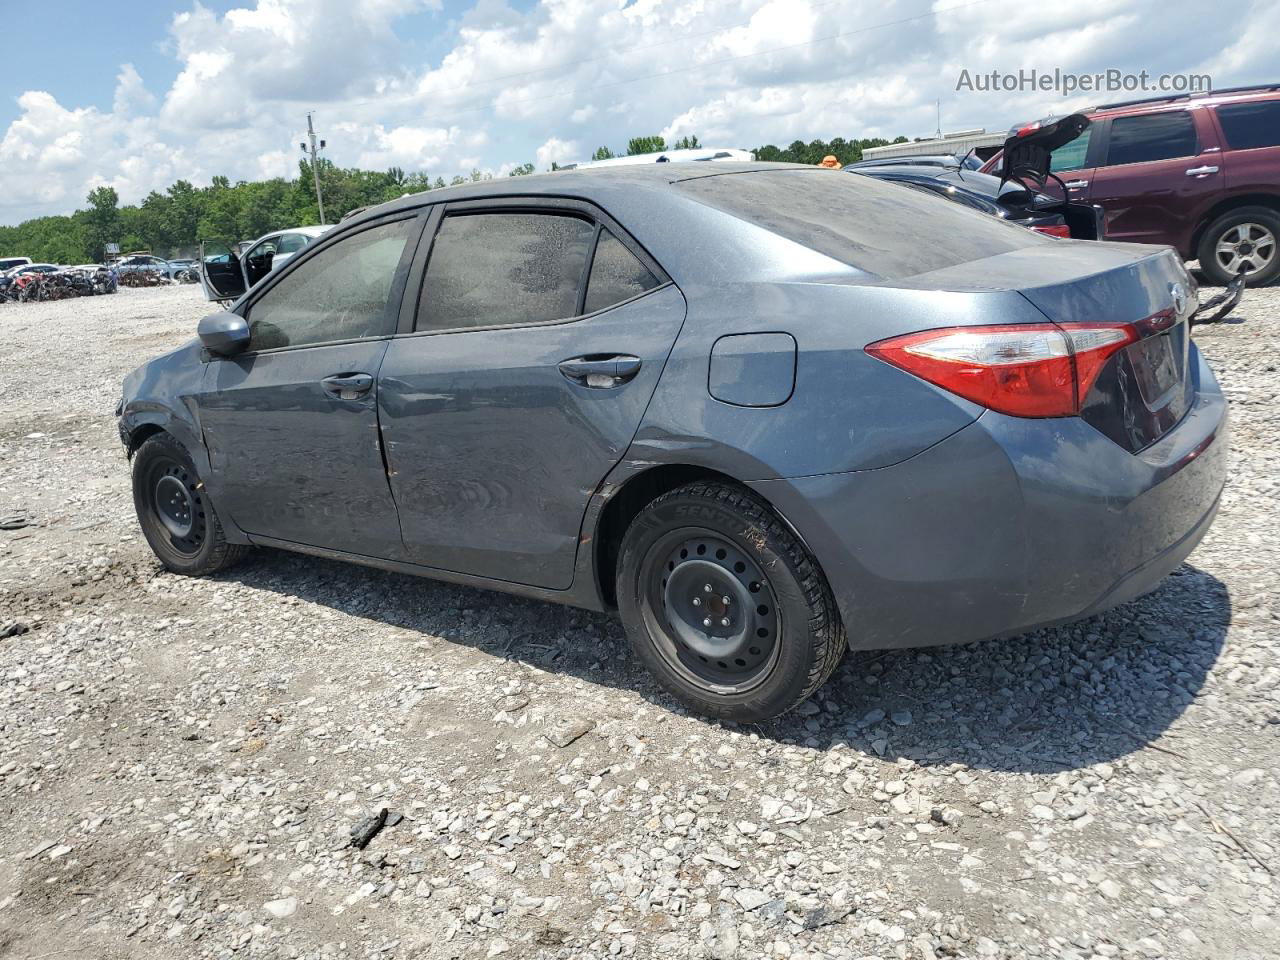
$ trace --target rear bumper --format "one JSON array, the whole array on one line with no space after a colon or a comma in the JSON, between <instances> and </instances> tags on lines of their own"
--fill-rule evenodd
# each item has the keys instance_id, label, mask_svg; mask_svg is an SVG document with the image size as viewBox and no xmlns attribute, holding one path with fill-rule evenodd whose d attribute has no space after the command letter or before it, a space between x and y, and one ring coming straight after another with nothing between
<instances>
[{"instance_id":1,"label":"rear bumper","mask_svg":"<svg viewBox=\"0 0 1280 960\"><path fill-rule=\"evenodd\" d=\"M818 559L831 584L853 648L876 649L957 643L1017 633L1094 614L1150 591L1188 556L1211 526L1226 476L1227 405L1209 369L1193 349L1196 403L1178 426L1140 454L1129 453L1079 419L1027 420L986 412L977 421L908 461L884 469L752 483L790 521Z\"/></svg>"}]
</instances>

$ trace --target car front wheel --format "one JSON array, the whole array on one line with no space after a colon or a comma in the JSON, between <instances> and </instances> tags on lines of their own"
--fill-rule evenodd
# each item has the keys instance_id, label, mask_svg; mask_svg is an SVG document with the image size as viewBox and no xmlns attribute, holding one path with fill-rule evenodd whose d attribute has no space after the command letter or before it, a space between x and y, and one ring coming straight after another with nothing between
<instances>
[{"instance_id":1,"label":"car front wheel","mask_svg":"<svg viewBox=\"0 0 1280 960\"><path fill-rule=\"evenodd\" d=\"M788 711L813 694L833 672L846 648L845 634L829 588L815 560L767 504L742 488L723 483L695 483L662 495L644 508L629 527L622 546L617 581L618 606L634 652L667 690L699 714L742 722L762 721Z\"/></svg>"},{"instance_id":2,"label":"car front wheel","mask_svg":"<svg viewBox=\"0 0 1280 960\"><path fill-rule=\"evenodd\" d=\"M1243 272L1248 286L1261 286L1274 282L1280 275L1280 213L1268 207L1250 206L1230 211L1212 222L1202 235L1197 252L1201 269L1212 283L1224 285Z\"/></svg>"},{"instance_id":3,"label":"car front wheel","mask_svg":"<svg viewBox=\"0 0 1280 960\"><path fill-rule=\"evenodd\" d=\"M170 435L159 433L147 439L135 454L133 465L133 492L136 512L145 538L162 564L172 572L193 576L213 574L238 562L248 550L246 546L228 543L217 515L186 451Z\"/></svg>"}]
</instances>

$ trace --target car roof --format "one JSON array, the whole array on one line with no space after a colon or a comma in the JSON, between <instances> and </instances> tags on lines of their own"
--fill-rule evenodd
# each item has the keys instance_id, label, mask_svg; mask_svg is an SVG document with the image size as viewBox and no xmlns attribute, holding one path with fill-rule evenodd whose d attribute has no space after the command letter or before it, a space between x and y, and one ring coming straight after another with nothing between
<instances>
[{"instance_id":1,"label":"car roof","mask_svg":"<svg viewBox=\"0 0 1280 960\"><path fill-rule=\"evenodd\" d=\"M804 164L737 161L674 161L667 163L652 163L589 167L516 177L497 178L444 187L407 195L367 209L342 224L363 222L400 209L409 209L429 204L488 198L511 197L559 197L573 199L595 200L599 194L616 192L619 188L658 195L666 192L669 185L685 180L773 170L812 171L821 175L841 172Z\"/></svg>"},{"instance_id":2,"label":"car roof","mask_svg":"<svg viewBox=\"0 0 1280 960\"><path fill-rule=\"evenodd\" d=\"M692 161L603 167L488 180L435 189L392 200L345 220L324 243L336 242L374 221L435 204L477 200L510 201L513 205L558 200L591 204L618 222L678 283L696 277L701 281L792 276L800 268L825 277L828 273L870 275L791 240L761 224L740 218L694 191L672 185L715 179L720 181L755 174L851 179L839 169L787 163L718 161L711 163ZM881 190L867 180L867 190ZM775 184L775 189L786 190L786 184Z\"/></svg>"},{"instance_id":3,"label":"car roof","mask_svg":"<svg viewBox=\"0 0 1280 960\"><path fill-rule=\"evenodd\" d=\"M1215 106L1230 103L1280 99L1280 83L1225 89L1203 93L1169 95L1165 97L1154 97L1096 105L1075 112L1091 115L1117 116L1158 112L1174 109L1203 106Z\"/></svg>"}]
</instances>

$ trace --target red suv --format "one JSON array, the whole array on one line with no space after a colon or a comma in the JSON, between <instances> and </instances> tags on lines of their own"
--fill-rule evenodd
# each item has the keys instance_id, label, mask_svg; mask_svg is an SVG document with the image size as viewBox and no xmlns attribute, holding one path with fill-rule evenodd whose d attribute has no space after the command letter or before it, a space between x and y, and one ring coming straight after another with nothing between
<instances>
[{"instance_id":1,"label":"red suv","mask_svg":"<svg viewBox=\"0 0 1280 960\"><path fill-rule=\"evenodd\" d=\"M1104 207L1107 240L1170 244L1187 260L1197 259L1209 281L1222 285L1243 271L1250 286L1273 282L1280 274L1280 83L1262 86L1110 104L1078 111L1093 121L1077 139L1053 151L1052 171L1064 181L1071 198ZM999 166L999 153L983 166L988 173Z\"/></svg>"}]
</instances>

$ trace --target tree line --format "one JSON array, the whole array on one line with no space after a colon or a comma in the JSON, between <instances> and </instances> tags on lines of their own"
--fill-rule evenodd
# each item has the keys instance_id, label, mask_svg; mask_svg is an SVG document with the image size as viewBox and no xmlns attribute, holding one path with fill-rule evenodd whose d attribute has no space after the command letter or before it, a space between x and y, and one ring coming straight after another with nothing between
<instances>
[{"instance_id":1,"label":"tree line","mask_svg":"<svg viewBox=\"0 0 1280 960\"><path fill-rule=\"evenodd\" d=\"M118 243L122 251L147 250L166 257L194 255L201 240L214 240L229 244L288 227L320 222L311 167L300 160L298 178L235 182L219 175L205 188L180 179L163 192L153 190L139 204L120 206L116 189L101 185L87 194L87 207L70 215L37 217L13 226L0 226L0 256L27 256L36 261L69 264L103 261L107 243ZM453 176L447 184L443 177L393 168L381 172L339 167L320 159L319 174L327 217L332 222L347 212L409 194L489 178L477 169L468 176ZM864 149L891 143L879 138L847 140L838 137L830 141L796 141L783 149L769 143L753 150L759 160L814 164L832 154L843 164L860 160ZM700 147L697 136L686 136L668 146L660 135L631 138L624 152L616 154L606 145L594 151L593 159ZM509 172L511 176L534 174L536 166L530 161ZM907 142L903 136L891 142Z\"/></svg>"}]
</instances>

